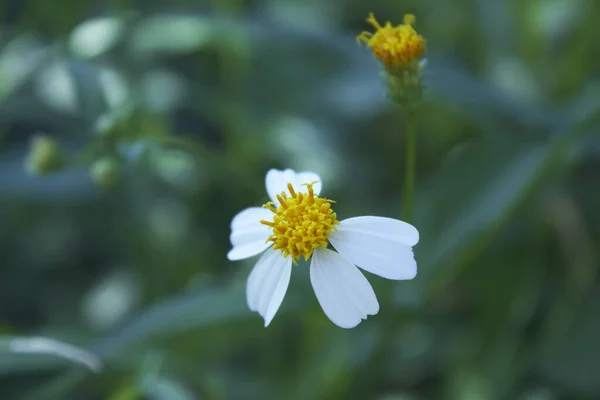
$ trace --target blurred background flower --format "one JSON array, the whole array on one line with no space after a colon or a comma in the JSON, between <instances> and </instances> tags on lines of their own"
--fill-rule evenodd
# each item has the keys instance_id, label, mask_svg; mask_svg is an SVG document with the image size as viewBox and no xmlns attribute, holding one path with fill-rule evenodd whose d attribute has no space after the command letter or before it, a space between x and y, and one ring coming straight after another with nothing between
<instances>
[{"instance_id":1,"label":"blurred background flower","mask_svg":"<svg viewBox=\"0 0 600 400\"><path fill-rule=\"evenodd\" d=\"M0 284L0 328L6 337L50 337L97 354L104 367L99 375L48 354L1 354L0 399L483 399L595 399L600 397L600 290L597 277L600 236L600 120L600 79L597 25L600 3L593 0L498 1L494 0L319 1L281 0L6 0L0 14L0 248L3 275ZM387 96L381 64L355 42L355 35L370 28L364 19L370 13L397 26L406 14L416 15L418 32L427 40L427 66L421 77L425 89L417 129L416 196L412 221L422 236L414 249L420 272L408 285L368 276L378 295L381 312L350 331L335 327L323 314L311 290L307 265L299 265L278 316L268 328L246 306L244 285L254 261L228 262L228 222L241 208L265 203L264 174L271 167L319 172L341 220L357 214L399 218L403 199L405 120Z\"/></svg>"}]
</instances>

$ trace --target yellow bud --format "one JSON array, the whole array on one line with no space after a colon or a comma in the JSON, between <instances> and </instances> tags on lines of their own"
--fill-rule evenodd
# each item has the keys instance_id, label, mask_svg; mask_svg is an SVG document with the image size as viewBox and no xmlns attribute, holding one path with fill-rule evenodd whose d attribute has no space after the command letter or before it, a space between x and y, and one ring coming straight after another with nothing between
<instances>
[{"instance_id":1,"label":"yellow bud","mask_svg":"<svg viewBox=\"0 0 600 400\"><path fill-rule=\"evenodd\" d=\"M366 21L375 28L375 32L371 33L366 31L357 36L358 43L363 43L370 49L375 57L381 61L386 71L389 96L397 103L407 109L411 109L418 105L421 99L422 91L421 73L425 64L423 57L426 51L426 41L413 27L416 21L415 16L411 14L404 15L404 24L394 26L388 21L382 26L371 12Z\"/></svg>"},{"instance_id":2,"label":"yellow bud","mask_svg":"<svg viewBox=\"0 0 600 400\"><path fill-rule=\"evenodd\" d=\"M366 21L376 29L374 33L366 31L357 36L357 41L364 44L371 49L373 55L381 61L387 68L396 67L407 68L416 63L422 58L426 50L426 45L425 40L421 35L417 33L413 27L416 19L414 15L410 14L405 15L404 20L404 24L393 26L390 22L386 22L383 26L379 23L373 14L371 13Z\"/></svg>"}]
</instances>

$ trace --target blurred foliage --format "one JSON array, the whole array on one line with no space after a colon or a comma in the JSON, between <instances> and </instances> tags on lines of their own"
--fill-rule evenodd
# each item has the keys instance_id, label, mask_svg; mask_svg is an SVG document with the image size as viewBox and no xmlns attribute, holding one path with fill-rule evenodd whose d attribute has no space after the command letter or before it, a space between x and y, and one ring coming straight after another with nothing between
<instances>
[{"instance_id":1,"label":"blurred foliage","mask_svg":"<svg viewBox=\"0 0 600 400\"><path fill-rule=\"evenodd\" d=\"M593 0L421 0L360 2L355 0L147 0L2 0L0 16L0 250L4 275L0 285L0 327L6 336L48 336L86 349L101 358L105 368L97 374L50 354L3 353L0 363L0 399L385 399L510 399L539 400L600 398L600 289L598 279L600 232L600 76L597 20L600 16L600 2ZM298 267L282 307L269 328L245 306L245 280L255 260L232 264L226 260L230 218L239 210L265 201L264 174L271 167L318 171L341 219L356 215L400 216L402 196L404 120L386 97L379 64L353 41L371 10L382 20L401 21L405 12L417 14L417 29L427 38L426 101L418 122L417 193L414 223L422 234L415 252L420 272L414 281L390 282L370 275L381 305L380 313L350 331L337 328L322 313L309 284L307 267ZM45 159L35 144L59 153Z\"/></svg>"}]
</instances>

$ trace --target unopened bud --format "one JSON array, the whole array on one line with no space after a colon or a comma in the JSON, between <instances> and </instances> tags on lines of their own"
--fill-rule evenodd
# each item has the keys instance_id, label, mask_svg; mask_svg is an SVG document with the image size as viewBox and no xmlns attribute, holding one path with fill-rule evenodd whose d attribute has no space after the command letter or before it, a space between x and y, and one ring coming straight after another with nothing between
<instances>
[{"instance_id":1,"label":"unopened bud","mask_svg":"<svg viewBox=\"0 0 600 400\"><path fill-rule=\"evenodd\" d=\"M120 178L120 166L118 161L110 157L104 157L94 162L90 168L90 176L94 183L103 189L111 189L116 185Z\"/></svg>"},{"instance_id":2,"label":"unopened bud","mask_svg":"<svg viewBox=\"0 0 600 400\"><path fill-rule=\"evenodd\" d=\"M382 25L378 22L374 15L370 14L366 21L376 29L373 33L366 31L357 36L358 43L363 43L372 50L373 55L382 62L386 72L389 95L396 103L409 110L418 105L422 96L422 90L421 73L425 66L424 56L426 51L426 41L414 28L415 18L412 14L405 15L403 24L393 26L389 21Z\"/></svg>"},{"instance_id":3,"label":"unopened bud","mask_svg":"<svg viewBox=\"0 0 600 400\"><path fill-rule=\"evenodd\" d=\"M58 143L52 138L46 135L38 134L31 139L30 145L30 149L25 162L25 169L31 174L38 176L48 175L63 168L65 164L65 156Z\"/></svg>"}]
</instances>

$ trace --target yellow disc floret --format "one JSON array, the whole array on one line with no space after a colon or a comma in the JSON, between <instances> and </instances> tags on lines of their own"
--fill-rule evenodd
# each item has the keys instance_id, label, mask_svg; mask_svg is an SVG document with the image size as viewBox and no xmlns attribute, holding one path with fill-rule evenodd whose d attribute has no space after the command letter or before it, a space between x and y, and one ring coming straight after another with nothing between
<instances>
[{"instance_id":1,"label":"yellow disc floret","mask_svg":"<svg viewBox=\"0 0 600 400\"><path fill-rule=\"evenodd\" d=\"M282 252L285 257L291 255L294 265L302 255L307 261L317 247L326 247L329 236L339 223L336 217L336 213L331 209L331 200L318 197L314 192L312 183L306 185L308 193L296 192L292 185L288 183L289 198L285 191L276 196L280 206L276 207L274 202L268 202L263 206L274 212L273 221L259 221L263 224L272 228L273 233L268 240L274 243L273 248Z\"/></svg>"},{"instance_id":2,"label":"yellow disc floret","mask_svg":"<svg viewBox=\"0 0 600 400\"><path fill-rule=\"evenodd\" d=\"M388 67L406 67L418 61L424 54L426 50L426 46L424 38L415 31L412 25L415 23L415 17L411 14L404 15L404 24L393 27L390 22L386 22L385 26L381 26L372 12L366 20L377 30L373 33L364 31L356 37L359 43L364 42L368 47L372 49L373 54Z\"/></svg>"}]
</instances>

